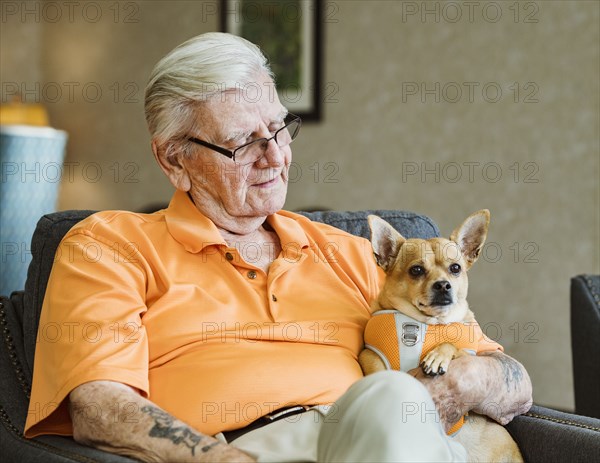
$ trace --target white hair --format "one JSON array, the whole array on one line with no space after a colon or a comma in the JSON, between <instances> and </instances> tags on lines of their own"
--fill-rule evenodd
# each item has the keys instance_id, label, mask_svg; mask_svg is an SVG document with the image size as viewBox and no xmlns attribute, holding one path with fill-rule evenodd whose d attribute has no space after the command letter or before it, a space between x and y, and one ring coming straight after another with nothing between
<instances>
[{"instance_id":1,"label":"white hair","mask_svg":"<svg viewBox=\"0 0 600 463\"><path fill-rule=\"evenodd\" d=\"M190 39L175 48L158 62L152 72L145 91L145 116L152 139L159 145L167 144L167 153L172 152L175 143L188 133L196 117L196 113L202 102L229 90L242 88L255 80L262 72L273 77L265 57L256 45L240 37L225 33L214 32L200 35Z\"/></svg>"}]
</instances>

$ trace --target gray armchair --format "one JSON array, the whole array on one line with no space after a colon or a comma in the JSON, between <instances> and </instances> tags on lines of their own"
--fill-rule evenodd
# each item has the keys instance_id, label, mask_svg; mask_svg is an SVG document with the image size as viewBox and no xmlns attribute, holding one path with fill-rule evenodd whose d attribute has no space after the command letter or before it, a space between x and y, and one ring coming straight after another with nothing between
<instances>
[{"instance_id":1,"label":"gray armchair","mask_svg":"<svg viewBox=\"0 0 600 463\"><path fill-rule=\"evenodd\" d=\"M581 275L571 279L571 330L573 365L575 397L575 409L578 414L600 418L600 275Z\"/></svg>"},{"instance_id":2,"label":"gray armchair","mask_svg":"<svg viewBox=\"0 0 600 463\"><path fill-rule=\"evenodd\" d=\"M0 300L0 325L2 340L0 344L0 439L2 462L132 462L133 460L80 445L70 437L42 436L32 439L23 438L23 430L28 409L34 413L44 413L43 404L29 404L36 337L42 303L56 248L64 234L76 223L89 215L93 211L65 211L44 216L40 219L32 240L32 261L30 265L24 291L13 292L9 297L2 296ZM534 405L529 413L514 420L506 427L518 444L526 461L566 461L577 462L600 461L600 420L556 411ZM369 212L379 215L396 227L404 236L428 238L438 234L437 226L427 218L409 212L393 211L331 212L305 213L313 220L325 222L354 234L369 237L369 230L366 218ZM577 402L578 411L598 410L598 388L590 394L586 392L585 404ZM598 346L597 329L596 336L589 339L589 343ZM598 368L598 354L589 360ZM595 395L595 404L587 404ZM596 372L596 386L600 375Z\"/></svg>"}]
</instances>

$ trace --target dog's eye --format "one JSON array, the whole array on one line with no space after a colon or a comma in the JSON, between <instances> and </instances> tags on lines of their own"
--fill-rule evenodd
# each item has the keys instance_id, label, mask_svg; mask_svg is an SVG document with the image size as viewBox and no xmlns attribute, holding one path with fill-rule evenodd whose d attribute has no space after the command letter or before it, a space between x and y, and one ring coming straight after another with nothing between
<instances>
[{"instance_id":1,"label":"dog's eye","mask_svg":"<svg viewBox=\"0 0 600 463\"><path fill-rule=\"evenodd\" d=\"M409 270L410 275L414 276L415 277L425 274L425 270L422 266L416 265L414 266L412 266Z\"/></svg>"},{"instance_id":2,"label":"dog's eye","mask_svg":"<svg viewBox=\"0 0 600 463\"><path fill-rule=\"evenodd\" d=\"M461 267L459 264L455 263L450 265L449 270L451 273L456 275L460 273L461 271Z\"/></svg>"}]
</instances>

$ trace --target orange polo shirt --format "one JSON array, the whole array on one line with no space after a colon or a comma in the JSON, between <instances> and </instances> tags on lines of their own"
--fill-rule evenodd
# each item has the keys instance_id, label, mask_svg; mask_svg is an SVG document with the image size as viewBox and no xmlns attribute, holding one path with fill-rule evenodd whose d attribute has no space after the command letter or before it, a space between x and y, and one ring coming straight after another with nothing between
<instances>
[{"instance_id":1,"label":"orange polo shirt","mask_svg":"<svg viewBox=\"0 0 600 463\"><path fill-rule=\"evenodd\" d=\"M130 385L171 414L207 434L243 427L257 418L283 406L295 404L331 404L363 375L356 358L363 345L363 329L370 316L369 302L376 297L383 274L374 263L370 242L326 225L313 222L299 215L282 211L266 219L281 239L282 251L266 273L243 259L237 249L228 247L213 223L199 212L185 193L177 191L167 209L149 215L115 210L97 213L74 226L63 239L56 255L41 314L29 411L25 428L27 438L42 434L73 434L66 399L74 387L93 380L110 380ZM255 245L254 252L265 252Z\"/></svg>"}]
</instances>

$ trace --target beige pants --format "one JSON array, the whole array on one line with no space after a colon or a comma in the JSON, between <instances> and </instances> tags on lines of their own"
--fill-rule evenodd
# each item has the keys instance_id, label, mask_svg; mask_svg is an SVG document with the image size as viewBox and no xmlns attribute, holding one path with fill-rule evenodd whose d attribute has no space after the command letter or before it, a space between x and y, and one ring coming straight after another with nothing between
<instances>
[{"instance_id":1,"label":"beige pants","mask_svg":"<svg viewBox=\"0 0 600 463\"><path fill-rule=\"evenodd\" d=\"M319 406L304 413L286 418L250 432L233 441L231 445L239 448L263 462L407 462L424 461L431 462L454 461L466 461L467 455L463 447L445 434L431 398L422 384L407 374L395 371L386 371L371 375L357 382L337 401L329 407Z\"/></svg>"}]
</instances>

